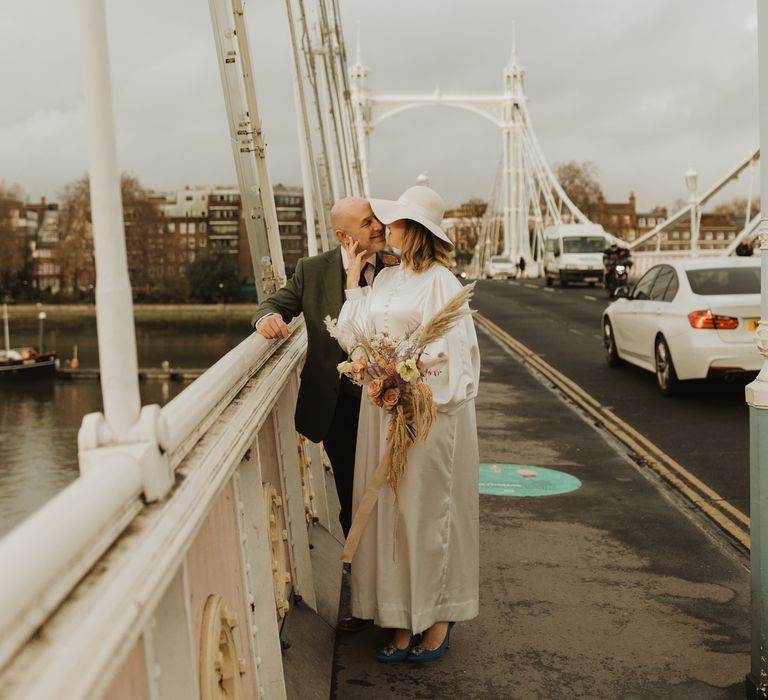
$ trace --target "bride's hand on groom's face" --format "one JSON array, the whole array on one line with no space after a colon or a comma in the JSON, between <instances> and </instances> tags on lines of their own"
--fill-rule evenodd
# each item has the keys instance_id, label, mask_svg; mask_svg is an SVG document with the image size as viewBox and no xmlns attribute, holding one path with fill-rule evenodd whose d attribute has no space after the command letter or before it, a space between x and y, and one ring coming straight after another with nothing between
<instances>
[{"instance_id":1,"label":"bride's hand on groom's face","mask_svg":"<svg viewBox=\"0 0 768 700\"><path fill-rule=\"evenodd\" d=\"M350 289L358 287L363 264L363 260L367 257L367 250L362 250L358 251L359 244L349 236L344 244L348 255L349 265L347 272L347 281L346 288Z\"/></svg>"}]
</instances>

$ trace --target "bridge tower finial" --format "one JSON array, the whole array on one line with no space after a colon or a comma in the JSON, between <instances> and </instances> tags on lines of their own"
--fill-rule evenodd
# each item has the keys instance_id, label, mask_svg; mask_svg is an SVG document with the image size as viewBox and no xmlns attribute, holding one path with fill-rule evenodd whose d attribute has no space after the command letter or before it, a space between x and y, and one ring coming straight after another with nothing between
<instances>
[{"instance_id":1,"label":"bridge tower finial","mask_svg":"<svg viewBox=\"0 0 768 700\"><path fill-rule=\"evenodd\" d=\"M520 98L524 98L524 87L523 80L524 72L518 63L517 58L516 35L516 24L514 20L512 23L512 37L510 57L507 65L504 69L504 79L505 93L511 97Z\"/></svg>"},{"instance_id":2,"label":"bridge tower finial","mask_svg":"<svg viewBox=\"0 0 768 700\"><path fill-rule=\"evenodd\" d=\"M362 60L361 37L361 23L359 20L357 24L356 59L356 63L362 66L363 62Z\"/></svg>"},{"instance_id":3,"label":"bridge tower finial","mask_svg":"<svg viewBox=\"0 0 768 700\"><path fill-rule=\"evenodd\" d=\"M516 42L516 24L514 20L512 20L512 34L511 51L509 65L511 67L517 65Z\"/></svg>"}]
</instances>

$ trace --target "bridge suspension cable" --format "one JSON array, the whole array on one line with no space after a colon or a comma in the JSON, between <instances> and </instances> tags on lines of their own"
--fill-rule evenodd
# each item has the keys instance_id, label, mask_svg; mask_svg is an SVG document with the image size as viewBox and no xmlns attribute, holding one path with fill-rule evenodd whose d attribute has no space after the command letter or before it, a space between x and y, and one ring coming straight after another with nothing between
<instances>
[{"instance_id":1,"label":"bridge suspension cable","mask_svg":"<svg viewBox=\"0 0 768 700\"><path fill-rule=\"evenodd\" d=\"M747 159L741 161L724 176L706 191L696 202L700 217L701 208L713 197L751 165L756 164L760 157L760 151L758 147ZM631 250L637 249L685 217L690 215L693 204L689 203L681 208L657 226L628 245ZM750 221L746 222L745 229L750 228Z\"/></svg>"},{"instance_id":2,"label":"bridge suspension cable","mask_svg":"<svg viewBox=\"0 0 768 700\"><path fill-rule=\"evenodd\" d=\"M346 64L346 54L337 2L333 0L316 0L313 18L309 14L304 0L286 0L294 67L294 90L297 103L297 124L302 155L309 249L316 250L313 227L309 220L317 209L323 251L335 245L335 238L327 233L331 230L330 211L334 200L342 196L363 195L365 188L357 145L358 141ZM314 109L310 109L307 91L309 91Z\"/></svg>"}]
</instances>

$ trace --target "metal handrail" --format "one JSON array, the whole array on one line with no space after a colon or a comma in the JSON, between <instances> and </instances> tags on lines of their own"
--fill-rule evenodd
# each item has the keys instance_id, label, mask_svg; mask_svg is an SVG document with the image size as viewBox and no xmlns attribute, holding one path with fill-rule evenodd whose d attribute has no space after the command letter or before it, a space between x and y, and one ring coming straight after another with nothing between
<instances>
[{"instance_id":1,"label":"metal handrail","mask_svg":"<svg viewBox=\"0 0 768 700\"><path fill-rule=\"evenodd\" d=\"M141 496L143 485L141 466L128 452L116 450L112 453L106 452L103 462L87 471L0 540L0 570L14 573L0 578L0 670L4 667L36 629L49 617L144 508ZM291 367L300 363L306 349L306 337L301 319L296 319L289 327L293 331L291 337L277 345L254 333L228 353L161 410L169 428L174 466L178 466L259 370L280 352L287 342L292 348ZM261 410L267 414L274 402L264 401Z\"/></svg>"}]
</instances>

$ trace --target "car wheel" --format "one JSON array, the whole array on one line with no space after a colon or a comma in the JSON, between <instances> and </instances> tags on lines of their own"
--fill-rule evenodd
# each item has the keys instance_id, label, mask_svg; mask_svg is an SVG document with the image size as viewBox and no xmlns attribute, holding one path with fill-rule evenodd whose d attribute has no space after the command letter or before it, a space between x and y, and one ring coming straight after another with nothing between
<instances>
[{"instance_id":1,"label":"car wheel","mask_svg":"<svg viewBox=\"0 0 768 700\"><path fill-rule=\"evenodd\" d=\"M551 287L553 284L553 278L547 275L545 279L545 282L547 287Z\"/></svg>"},{"instance_id":2,"label":"car wheel","mask_svg":"<svg viewBox=\"0 0 768 700\"><path fill-rule=\"evenodd\" d=\"M603 324L603 342L606 361L609 366L614 367L622 366L623 362L618 353L614 335L611 322L608 318L605 318Z\"/></svg>"},{"instance_id":3,"label":"car wheel","mask_svg":"<svg viewBox=\"0 0 768 700\"><path fill-rule=\"evenodd\" d=\"M669 348L667 342L661 335L656 341L655 348L655 362L657 383L662 394L666 396L673 395L677 390L679 383Z\"/></svg>"}]
</instances>

